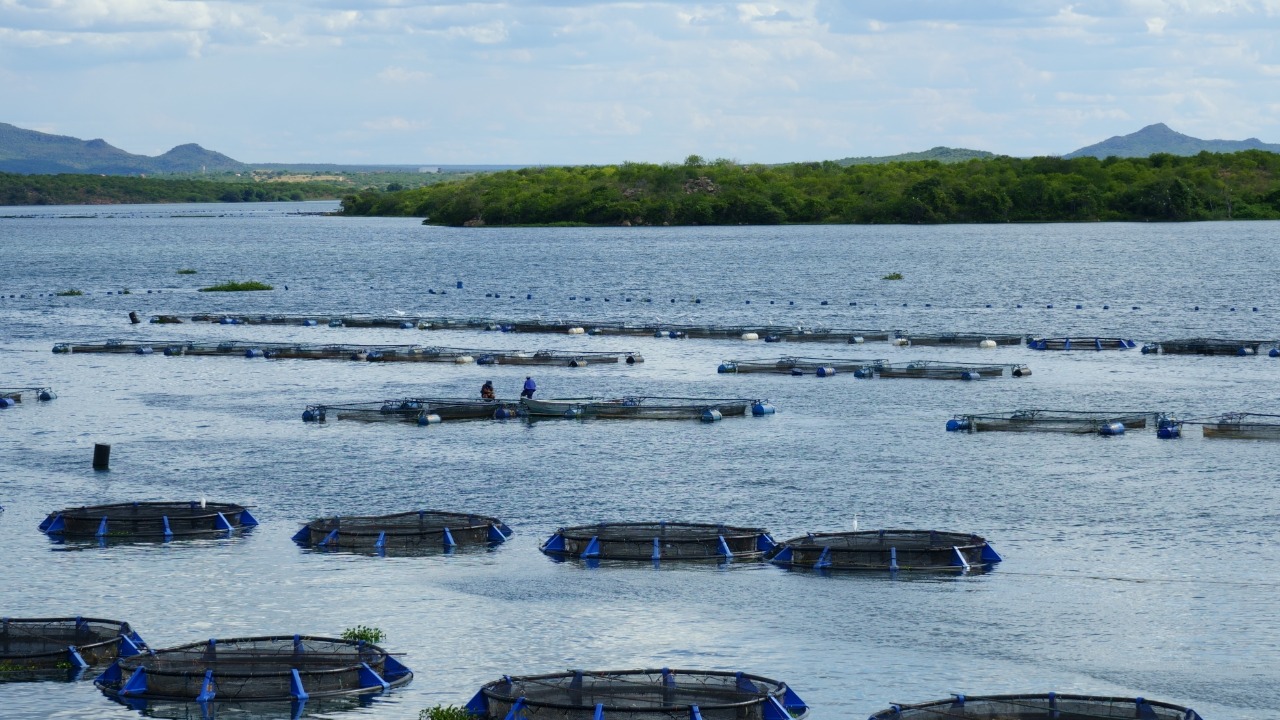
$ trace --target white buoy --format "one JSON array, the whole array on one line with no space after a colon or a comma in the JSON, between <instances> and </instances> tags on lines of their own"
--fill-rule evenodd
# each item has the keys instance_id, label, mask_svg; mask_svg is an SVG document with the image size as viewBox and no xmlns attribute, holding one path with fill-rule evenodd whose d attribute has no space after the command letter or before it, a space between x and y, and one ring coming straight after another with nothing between
<instances>
[{"instance_id":1,"label":"white buoy","mask_svg":"<svg viewBox=\"0 0 1280 720\"><path fill-rule=\"evenodd\" d=\"M895 338L891 341L893 346L897 346L904 347L909 345L909 339L905 338Z\"/></svg>"},{"instance_id":2,"label":"white buoy","mask_svg":"<svg viewBox=\"0 0 1280 720\"><path fill-rule=\"evenodd\" d=\"M463 355L455 358L454 361L457 364L469 364L474 362L474 358L469 355Z\"/></svg>"},{"instance_id":3,"label":"white buoy","mask_svg":"<svg viewBox=\"0 0 1280 720\"><path fill-rule=\"evenodd\" d=\"M865 342L864 337L860 336L855 336L849 339L850 344L862 344Z\"/></svg>"},{"instance_id":4,"label":"white buoy","mask_svg":"<svg viewBox=\"0 0 1280 720\"><path fill-rule=\"evenodd\" d=\"M755 341L759 339L759 335L754 332L746 332L741 335L741 339L745 341Z\"/></svg>"},{"instance_id":5,"label":"white buoy","mask_svg":"<svg viewBox=\"0 0 1280 720\"><path fill-rule=\"evenodd\" d=\"M584 328L580 327L570 327L567 331L568 334L573 335L585 334Z\"/></svg>"},{"instance_id":6,"label":"white buoy","mask_svg":"<svg viewBox=\"0 0 1280 720\"><path fill-rule=\"evenodd\" d=\"M992 349L997 347L996 341L989 339L984 339L979 342L978 347L984 349Z\"/></svg>"}]
</instances>

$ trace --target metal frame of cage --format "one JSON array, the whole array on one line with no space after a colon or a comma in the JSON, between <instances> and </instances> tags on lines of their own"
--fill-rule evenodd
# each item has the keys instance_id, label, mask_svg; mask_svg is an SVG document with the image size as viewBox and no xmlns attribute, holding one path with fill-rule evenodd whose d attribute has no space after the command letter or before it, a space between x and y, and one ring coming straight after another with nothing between
<instances>
[{"instance_id":1,"label":"metal frame of cage","mask_svg":"<svg viewBox=\"0 0 1280 720\"><path fill-rule=\"evenodd\" d=\"M81 670L146 651L149 647L127 622L78 616L59 618L0 618L0 662L6 669L0 673L0 677L17 672L52 670Z\"/></svg>"},{"instance_id":2,"label":"metal frame of cage","mask_svg":"<svg viewBox=\"0 0 1280 720\"><path fill-rule=\"evenodd\" d=\"M869 720L941 720L954 719L977 720L1040 720L1051 717L1061 720L1203 720L1195 710L1172 704L1135 697L1116 697L1051 693L1042 694L1025 694L978 696L954 695L949 699L917 704L895 704L870 716Z\"/></svg>"},{"instance_id":3,"label":"metal frame of cage","mask_svg":"<svg viewBox=\"0 0 1280 720\"><path fill-rule=\"evenodd\" d=\"M720 524L664 522L641 522L637 523L606 523L560 528L541 545L541 552L552 556L588 559L645 560L703 560L760 559L777 544L765 529L728 526Z\"/></svg>"},{"instance_id":4,"label":"metal frame of cage","mask_svg":"<svg viewBox=\"0 0 1280 720\"><path fill-rule=\"evenodd\" d=\"M217 700L255 701L305 701L311 697L377 694L409 683L414 673L378 645L361 641L298 635L207 640L117 660L93 681L106 695L119 699L193 701L203 704Z\"/></svg>"},{"instance_id":5,"label":"metal frame of cage","mask_svg":"<svg viewBox=\"0 0 1280 720\"><path fill-rule=\"evenodd\" d=\"M138 502L76 507L50 513L39 526L40 531L52 537L65 538L95 538L102 540L113 538L170 540L180 538L220 536L257 526L258 522L245 506L232 503L216 503L203 501L181 502Z\"/></svg>"},{"instance_id":6,"label":"metal frame of cage","mask_svg":"<svg viewBox=\"0 0 1280 720\"><path fill-rule=\"evenodd\" d=\"M575 671L533 676L507 676L483 686L466 706L467 711L481 718L496 720L794 720L807 717L810 708L786 683L740 672L691 670L663 668L614 671Z\"/></svg>"},{"instance_id":7,"label":"metal frame of cage","mask_svg":"<svg viewBox=\"0 0 1280 720\"><path fill-rule=\"evenodd\" d=\"M881 530L810 534L784 541L765 556L768 561L781 566L826 570L877 571L964 571L1001 562L1002 558L983 537L974 534L928 530L887 529Z\"/></svg>"},{"instance_id":8,"label":"metal frame of cage","mask_svg":"<svg viewBox=\"0 0 1280 720\"><path fill-rule=\"evenodd\" d=\"M378 516L338 516L316 519L308 523L293 536L294 542L323 549L356 549L378 551L399 548L436 548L447 551L460 545L499 544L506 541L514 531L498 518L479 515L435 510L417 510ZM405 522L417 518L418 523Z\"/></svg>"}]
</instances>

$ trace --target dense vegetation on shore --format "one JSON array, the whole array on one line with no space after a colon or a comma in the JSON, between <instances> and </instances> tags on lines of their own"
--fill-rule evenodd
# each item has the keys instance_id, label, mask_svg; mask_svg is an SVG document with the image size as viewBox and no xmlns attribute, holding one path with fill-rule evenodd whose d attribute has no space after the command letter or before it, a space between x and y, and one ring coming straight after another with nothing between
<instances>
[{"instance_id":1,"label":"dense vegetation on shore","mask_svg":"<svg viewBox=\"0 0 1280 720\"><path fill-rule=\"evenodd\" d=\"M742 165L729 161L706 162L693 155L682 165L629 163L615 166L533 168L474 176L466 180L395 192L367 191L343 198L343 212L350 215L418 216L440 225L696 225L814 223L957 223L1119 221L1178 221L1224 219L1280 219L1280 153L1250 151L1228 154L1201 153L1187 158L1160 153L1146 158L997 158L949 164L930 161L844 166L831 162L770 166Z\"/></svg>"},{"instance_id":2,"label":"dense vegetation on shore","mask_svg":"<svg viewBox=\"0 0 1280 720\"><path fill-rule=\"evenodd\" d=\"M352 188L324 182L238 182L183 179L160 179L118 176L60 174L56 175L33 175L0 173L0 205L72 205L132 203L217 202L247 202L331 199L350 192Z\"/></svg>"}]
</instances>

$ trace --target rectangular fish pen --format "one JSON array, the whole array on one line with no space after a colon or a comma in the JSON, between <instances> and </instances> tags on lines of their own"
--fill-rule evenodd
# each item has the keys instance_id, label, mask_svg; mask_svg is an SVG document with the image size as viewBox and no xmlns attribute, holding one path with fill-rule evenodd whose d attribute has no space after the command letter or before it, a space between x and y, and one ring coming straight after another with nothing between
<instances>
[{"instance_id":1,"label":"rectangular fish pen","mask_svg":"<svg viewBox=\"0 0 1280 720\"><path fill-rule=\"evenodd\" d=\"M840 372L854 372L887 363L885 359L828 358L784 357L779 359L749 360L727 360L718 367L717 372L723 374L768 373L791 374L815 374L821 369L828 369Z\"/></svg>"},{"instance_id":2,"label":"rectangular fish pen","mask_svg":"<svg viewBox=\"0 0 1280 720\"><path fill-rule=\"evenodd\" d=\"M1247 356L1259 354L1261 347L1276 342L1265 340L1247 340L1200 338L1159 341L1144 345L1141 350L1143 354L1166 354L1220 356Z\"/></svg>"},{"instance_id":3,"label":"rectangular fish pen","mask_svg":"<svg viewBox=\"0 0 1280 720\"><path fill-rule=\"evenodd\" d=\"M1136 342L1130 339L1118 338L1088 337L1061 337L1059 338L1034 338L1027 341L1027 347L1032 350L1051 351L1080 351L1127 350L1137 347Z\"/></svg>"},{"instance_id":4,"label":"rectangular fish pen","mask_svg":"<svg viewBox=\"0 0 1280 720\"><path fill-rule=\"evenodd\" d=\"M926 379L971 380L984 378L1021 377L1031 375L1030 370L1026 365L1016 364L946 363L933 361L914 361L909 363L885 364L879 365L874 368L876 375L884 379Z\"/></svg>"},{"instance_id":5,"label":"rectangular fish pen","mask_svg":"<svg viewBox=\"0 0 1280 720\"><path fill-rule=\"evenodd\" d=\"M1280 440L1280 415L1238 412L1224 414L1215 420L1198 422L1188 421L1184 424L1200 424L1204 438L1245 439Z\"/></svg>"},{"instance_id":6,"label":"rectangular fish pen","mask_svg":"<svg viewBox=\"0 0 1280 720\"><path fill-rule=\"evenodd\" d=\"M982 432L1049 432L1075 434L1121 434L1127 429L1142 429L1156 413L1135 411L1078 411L1027 409L1001 413L960 415L947 422L947 429L953 431Z\"/></svg>"},{"instance_id":7,"label":"rectangular fish pen","mask_svg":"<svg viewBox=\"0 0 1280 720\"><path fill-rule=\"evenodd\" d=\"M369 422L415 422L421 425L430 424L444 420L482 419L505 419L517 416L519 408L518 402L469 398L401 398L380 401L334 404L313 404L306 407L303 414L304 421L324 422L330 418L342 420L357 420Z\"/></svg>"},{"instance_id":8,"label":"rectangular fish pen","mask_svg":"<svg viewBox=\"0 0 1280 720\"><path fill-rule=\"evenodd\" d=\"M1025 340L1025 335L1019 334L944 333L940 334L911 334L899 332L895 334L895 340L905 340L907 345L914 346L944 346L977 347L1015 346L1021 346Z\"/></svg>"}]
</instances>

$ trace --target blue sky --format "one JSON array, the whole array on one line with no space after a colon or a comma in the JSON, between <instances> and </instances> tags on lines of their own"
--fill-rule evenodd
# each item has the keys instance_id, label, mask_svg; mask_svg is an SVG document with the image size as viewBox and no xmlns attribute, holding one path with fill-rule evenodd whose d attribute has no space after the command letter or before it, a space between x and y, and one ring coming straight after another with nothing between
<instances>
[{"instance_id":1,"label":"blue sky","mask_svg":"<svg viewBox=\"0 0 1280 720\"><path fill-rule=\"evenodd\" d=\"M766 163L901 153L945 144L1020 156L1062 153L1160 121L1194 137L1280 141L1280 0L1155 0L1062 2L982 0L667 2L336 0L280 3L209 0L0 0L0 122L108 143L149 156L190 141L247 162L599 164L626 161L676 162L690 154Z\"/></svg>"}]
</instances>

